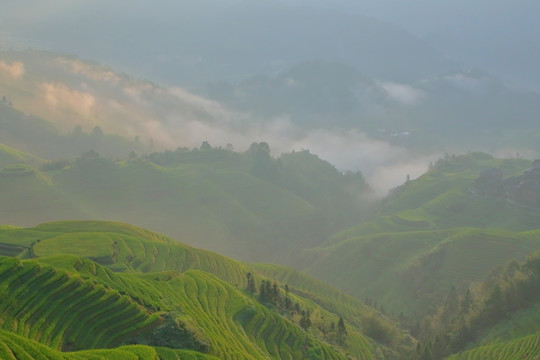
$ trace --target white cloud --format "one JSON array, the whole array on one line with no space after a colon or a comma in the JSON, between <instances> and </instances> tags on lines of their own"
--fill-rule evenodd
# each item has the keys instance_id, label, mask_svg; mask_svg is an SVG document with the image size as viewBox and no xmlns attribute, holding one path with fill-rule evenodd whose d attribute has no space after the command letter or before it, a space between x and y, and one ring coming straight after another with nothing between
<instances>
[{"instance_id":1,"label":"white cloud","mask_svg":"<svg viewBox=\"0 0 540 360\"><path fill-rule=\"evenodd\" d=\"M62 83L55 83L52 82L48 83L42 83L40 87L42 92L42 95L46 103L53 108L65 108L85 116L89 116L94 108L96 101L93 95L75 90Z\"/></svg>"},{"instance_id":2,"label":"white cloud","mask_svg":"<svg viewBox=\"0 0 540 360\"><path fill-rule=\"evenodd\" d=\"M100 66L94 66L79 60L75 60L66 58L59 58L55 60L60 64L68 68L71 73L76 74L82 75L91 80L98 82L103 82L110 83L114 85L118 84L120 80L119 76L112 71Z\"/></svg>"},{"instance_id":3,"label":"white cloud","mask_svg":"<svg viewBox=\"0 0 540 360\"><path fill-rule=\"evenodd\" d=\"M11 77L16 79L22 76L25 72L25 68L23 63L21 62L14 62L10 64L6 62L0 62L0 74Z\"/></svg>"}]
</instances>

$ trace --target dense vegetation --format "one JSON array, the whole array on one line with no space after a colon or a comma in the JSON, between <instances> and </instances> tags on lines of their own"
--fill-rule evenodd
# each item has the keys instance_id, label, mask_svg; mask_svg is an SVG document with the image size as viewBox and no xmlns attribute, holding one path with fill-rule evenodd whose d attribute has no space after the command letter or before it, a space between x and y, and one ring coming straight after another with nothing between
<instances>
[{"instance_id":1,"label":"dense vegetation","mask_svg":"<svg viewBox=\"0 0 540 360\"><path fill-rule=\"evenodd\" d=\"M485 353L492 356L498 351L504 351L506 358L526 358L535 345L538 335L528 335L537 332L538 308L540 301L540 253L536 252L523 262L512 261L504 267L492 273L484 282L474 285L459 295L455 288L449 293L445 302L437 310L435 314L424 319L419 330L419 335L423 342L418 345L417 354L418 359L440 359L450 354L459 352L472 345L484 345L480 350L471 351L469 355ZM540 232L534 231L523 236L538 237ZM512 338L517 340L508 343ZM500 343L496 345L486 345Z\"/></svg>"}]
</instances>

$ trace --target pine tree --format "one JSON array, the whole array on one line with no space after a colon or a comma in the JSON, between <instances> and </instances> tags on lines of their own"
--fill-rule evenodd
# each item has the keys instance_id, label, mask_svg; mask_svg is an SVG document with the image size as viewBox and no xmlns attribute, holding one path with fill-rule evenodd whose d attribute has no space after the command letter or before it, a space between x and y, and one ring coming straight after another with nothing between
<instances>
[{"instance_id":1,"label":"pine tree","mask_svg":"<svg viewBox=\"0 0 540 360\"><path fill-rule=\"evenodd\" d=\"M460 306L460 310L461 314L467 314L472 308L473 303L472 296L470 289L467 289L467 290L461 302Z\"/></svg>"},{"instance_id":2,"label":"pine tree","mask_svg":"<svg viewBox=\"0 0 540 360\"><path fill-rule=\"evenodd\" d=\"M254 276L250 272L246 274L247 278L247 291L251 293L251 294L255 294L257 290L256 287Z\"/></svg>"},{"instance_id":3,"label":"pine tree","mask_svg":"<svg viewBox=\"0 0 540 360\"><path fill-rule=\"evenodd\" d=\"M342 345L345 343L345 337L347 334L346 325L345 327L344 319L341 317L340 316L337 326L337 339L339 344Z\"/></svg>"},{"instance_id":4,"label":"pine tree","mask_svg":"<svg viewBox=\"0 0 540 360\"><path fill-rule=\"evenodd\" d=\"M302 316L299 323L300 327L301 327L305 330L308 330L311 325L311 321L310 317L311 315L309 311L303 311L302 309Z\"/></svg>"}]
</instances>

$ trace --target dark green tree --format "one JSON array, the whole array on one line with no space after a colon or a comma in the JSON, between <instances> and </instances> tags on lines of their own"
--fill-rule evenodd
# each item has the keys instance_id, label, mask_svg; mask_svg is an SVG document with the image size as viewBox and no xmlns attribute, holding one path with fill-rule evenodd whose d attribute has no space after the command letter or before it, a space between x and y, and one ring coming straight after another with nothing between
<instances>
[{"instance_id":1,"label":"dark green tree","mask_svg":"<svg viewBox=\"0 0 540 360\"><path fill-rule=\"evenodd\" d=\"M347 334L347 332L344 320L341 316L338 321L337 328L337 340L340 345L344 345L345 341L345 338Z\"/></svg>"},{"instance_id":2,"label":"dark green tree","mask_svg":"<svg viewBox=\"0 0 540 360\"><path fill-rule=\"evenodd\" d=\"M311 325L312 324L311 321L310 317L311 315L309 311L309 310L307 311L302 311L302 315L299 323L300 327L307 331Z\"/></svg>"},{"instance_id":3,"label":"dark green tree","mask_svg":"<svg viewBox=\"0 0 540 360\"><path fill-rule=\"evenodd\" d=\"M461 302L460 306L460 310L461 314L466 314L470 311L471 311L473 303L472 295L470 289L467 289L467 290Z\"/></svg>"},{"instance_id":4,"label":"dark green tree","mask_svg":"<svg viewBox=\"0 0 540 360\"><path fill-rule=\"evenodd\" d=\"M211 150L212 148L210 144L209 145L208 141L203 141L200 147L200 150Z\"/></svg>"},{"instance_id":5,"label":"dark green tree","mask_svg":"<svg viewBox=\"0 0 540 360\"><path fill-rule=\"evenodd\" d=\"M256 287L256 285L254 277L251 272L248 272L246 276L247 278L247 288L246 286L247 291L251 293L251 294L255 294L257 290Z\"/></svg>"}]
</instances>

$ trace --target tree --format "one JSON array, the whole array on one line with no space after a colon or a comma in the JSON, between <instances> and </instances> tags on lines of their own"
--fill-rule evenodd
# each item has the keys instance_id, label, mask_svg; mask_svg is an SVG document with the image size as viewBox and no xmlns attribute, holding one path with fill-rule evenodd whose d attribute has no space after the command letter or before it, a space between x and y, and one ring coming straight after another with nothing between
<instances>
[{"instance_id":1,"label":"tree","mask_svg":"<svg viewBox=\"0 0 540 360\"><path fill-rule=\"evenodd\" d=\"M286 283L285 287L285 291L284 306L286 310L290 310L292 306L292 302L289 295L289 287Z\"/></svg>"},{"instance_id":2,"label":"tree","mask_svg":"<svg viewBox=\"0 0 540 360\"><path fill-rule=\"evenodd\" d=\"M472 308L473 303L472 296L470 289L467 289L467 290L461 302L460 309L461 314L467 314Z\"/></svg>"},{"instance_id":3,"label":"tree","mask_svg":"<svg viewBox=\"0 0 540 360\"><path fill-rule=\"evenodd\" d=\"M444 305L443 316L443 321L447 321L457 314L457 313L459 309L459 304L457 290L454 285L452 286L447 297Z\"/></svg>"},{"instance_id":4,"label":"tree","mask_svg":"<svg viewBox=\"0 0 540 360\"><path fill-rule=\"evenodd\" d=\"M248 272L246 276L247 276L247 291L251 293L251 294L255 294L257 290L256 291L256 286L254 277L251 272Z\"/></svg>"},{"instance_id":5,"label":"tree","mask_svg":"<svg viewBox=\"0 0 540 360\"><path fill-rule=\"evenodd\" d=\"M277 305L277 304L279 301L279 292L278 287L276 282L274 281L272 288L271 296L274 303Z\"/></svg>"},{"instance_id":6,"label":"tree","mask_svg":"<svg viewBox=\"0 0 540 360\"><path fill-rule=\"evenodd\" d=\"M92 136L99 138L103 136L103 132L100 126L95 126L92 131Z\"/></svg>"},{"instance_id":7,"label":"tree","mask_svg":"<svg viewBox=\"0 0 540 360\"><path fill-rule=\"evenodd\" d=\"M210 144L209 145L208 141L203 141L200 147L200 150L212 150L212 148Z\"/></svg>"},{"instance_id":8,"label":"tree","mask_svg":"<svg viewBox=\"0 0 540 360\"><path fill-rule=\"evenodd\" d=\"M346 326L345 325L344 320L341 316L338 321L337 328L337 339L339 344L342 345L343 345L345 341L345 337L347 334Z\"/></svg>"},{"instance_id":9,"label":"tree","mask_svg":"<svg viewBox=\"0 0 540 360\"><path fill-rule=\"evenodd\" d=\"M299 323L300 327L307 331L311 325L311 321L310 317L311 315L309 311L309 310L307 311L302 311L302 316Z\"/></svg>"}]
</instances>

